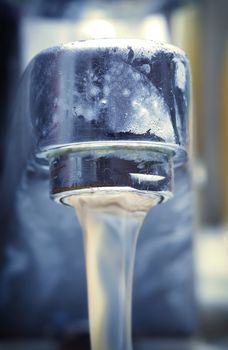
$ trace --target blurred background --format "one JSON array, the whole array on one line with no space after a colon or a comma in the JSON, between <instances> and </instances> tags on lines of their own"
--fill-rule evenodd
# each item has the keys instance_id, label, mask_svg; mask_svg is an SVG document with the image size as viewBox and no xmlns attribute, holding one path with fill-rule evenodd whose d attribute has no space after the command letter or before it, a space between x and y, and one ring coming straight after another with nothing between
<instances>
[{"instance_id":1,"label":"blurred background","mask_svg":"<svg viewBox=\"0 0 228 350\"><path fill-rule=\"evenodd\" d=\"M0 4L0 127L0 180L6 153L6 139L11 118L12 104L22 72L35 54L48 47L76 40L94 38L112 38L117 37L151 39L171 43L183 49L189 57L192 74L192 95L190 131L191 167L193 188L194 248L194 258L197 302L200 313L200 325L196 334L222 349L226 349L228 345L228 148L228 0L222 0L106 0L2 0ZM54 349L54 344L39 341L34 344L34 349ZM0 344L0 349L11 349L8 340L6 345ZM16 349L26 349L25 344L12 346ZM87 344L88 339L83 337L78 343ZM77 349L83 349L85 345L78 345ZM145 345L145 349L154 349ZM31 343L28 349L33 349ZM0 244L4 243L0 237Z\"/></svg>"}]
</instances>

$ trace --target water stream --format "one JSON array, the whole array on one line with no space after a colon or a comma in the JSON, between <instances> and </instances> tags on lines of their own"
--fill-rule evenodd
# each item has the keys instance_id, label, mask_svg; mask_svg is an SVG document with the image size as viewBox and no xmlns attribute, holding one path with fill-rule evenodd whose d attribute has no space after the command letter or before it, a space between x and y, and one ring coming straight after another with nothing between
<instances>
[{"instance_id":1,"label":"water stream","mask_svg":"<svg viewBox=\"0 0 228 350\"><path fill-rule=\"evenodd\" d=\"M119 191L101 192L97 191L92 194L77 195L71 196L68 200L69 204L75 207L76 213L82 227L84 235L84 244L86 263L90 329L91 345L93 350L132 350L131 329L131 314L133 274L134 262L137 239L139 232L145 217L150 208L157 204L157 198L148 193L148 195L133 192Z\"/></svg>"}]
</instances>

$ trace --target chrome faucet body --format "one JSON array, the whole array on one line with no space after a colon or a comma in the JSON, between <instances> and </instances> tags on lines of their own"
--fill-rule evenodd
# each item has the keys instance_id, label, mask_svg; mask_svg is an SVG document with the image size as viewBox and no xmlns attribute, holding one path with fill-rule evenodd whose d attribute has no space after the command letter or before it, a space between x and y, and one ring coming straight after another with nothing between
<instances>
[{"instance_id":1,"label":"chrome faucet body","mask_svg":"<svg viewBox=\"0 0 228 350\"><path fill-rule=\"evenodd\" d=\"M148 190L172 190L172 174L173 162L179 165L184 163L187 157L188 129L189 73L188 60L182 51L169 45L144 40L124 39L104 39L75 42L45 50L36 56L29 65L25 77L29 94L28 112L32 121L34 138L36 143L36 157L47 159L50 163L51 196L56 200L60 200L75 190L98 187L129 187L137 189L141 188L141 181L131 177L127 169L135 174L147 174L165 177L166 181L160 182L158 187L153 180L148 188L148 182L141 189ZM135 160L123 155L123 149L136 155L141 160L140 167ZM104 151L107 147L113 151L104 159ZM154 164L141 165L150 159ZM104 174L103 169L110 169L109 174ZM138 153L144 151L143 156Z\"/></svg>"}]
</instances>

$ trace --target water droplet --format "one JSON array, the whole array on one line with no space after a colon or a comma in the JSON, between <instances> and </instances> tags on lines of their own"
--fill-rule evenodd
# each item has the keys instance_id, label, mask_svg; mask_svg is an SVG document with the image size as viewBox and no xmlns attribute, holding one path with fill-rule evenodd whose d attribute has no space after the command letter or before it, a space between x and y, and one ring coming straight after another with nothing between
<instances>
[{"instance_id":1,"label":"water droplet","mask_svg":"<svg viewBox=\"0 0 228 350\"><path fill-rule=\"evenodd\" d=\"M130 94L130 90L128 89L124 89L123 92L123 96L128 97Z\"/></svg>"},{"instance_id":2,"label":"water droplet","mask_svg":"<svg viewBox=\"0 0 228 350\"><path fill-rule=\"evenodd\" d=\"M103 99L99 102L103 105L106 105L107 104L107 100L105 99Z\"/></svg>"},{"instance_id":3,"label":"water droplet","mask_svg":"<svg viewBox=\"0 0 228 350\"><path fill-rule=\"evenodd\" d=\"M140 70L144 73L149 74L150 72L150 65L148 64L143 64L140 68Z\"/></svg>"}]
</instances>

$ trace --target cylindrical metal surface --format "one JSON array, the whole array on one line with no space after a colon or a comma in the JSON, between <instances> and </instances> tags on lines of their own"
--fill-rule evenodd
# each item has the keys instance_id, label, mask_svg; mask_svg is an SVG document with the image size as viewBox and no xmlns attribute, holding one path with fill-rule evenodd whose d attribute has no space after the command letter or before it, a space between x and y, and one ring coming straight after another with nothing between
<instances>
[{"instance_id":1,"label":"cylindrical metal surface","mask_svg":"<svg viewBox=\"0 0 228 350\"><path fill-rule=\"evenodd\" d=\"M101 149L90 151L67 152L51 159L50 164L50 191L53 198L58 201L66 203L65 198L77 191L77 193L90 191L101 190L109 191L114 188L117 192L126 191L131 191L152 192L156 193L158 203L165 201L172 196L173 184L173 180L172 153L168 154L162 152L137 148L133 149L129 149L125 147L125 149L119 148L105 149L105 151Z\"/></svg>"},{"instance_id":2,"label":"cylindrical metal surface","mask_svg":"<svg viewBox=\"0 0 228 350\"><path fill-rule=\"evenodd\" d=\"M51 191L53 195L60 192L66 188L79 188L111 186L129 186L138 189L129 177L131 166L141 174L163 176L159 170L147 166L136 169L138 165L134 168L132 154L140 149L139 163L143 161L142 153L148 158L150 153L150 164L157 155L165 154L169 165L171 156L175 155L176 161L180 163L186 159L188 98L189 94L189 73L188 62L184 53L180 50L171 46L143 40L123 39L102 39L76 42L48 49L37 55L30 64L28 69L27 80L29 91L29 111L32 120L37 156L50 159L51 167ZM79 174L80 170L68 172L73 163L82 170L83 176L82 180L71 179ZM101 174L111 163L112 171L108 179L106 173L106 180ZM128 149L131 154L130 159L123 155L121 150ZM115 147L119 148L118 162L113 155ZM52 176L64 178L68 176L68 180L61 181ZM121 176L113 179L118 171ZM58 168L55 164L61 164L61 172ZM87 149L87 155L83 154L83 149ZM91 179L86 175L86 168ZM66 181L69 186L63 186ZM107 155L110 151L112 156ZM96 173L93 177L92 172Z\"/></svg>"},{"instance_id":3,"label":"cylindrical metal surface","mask_svg":"<svg viewBox=\"0 0 228 350\"><path fill-rule=\"evenodd\" d=\"M180 50L168 45L160 44L150 41L127 39L103 39L77 42L45 50L36 56L30 64L31 68L29 85L30 91L30 114L33 121L38 153L47 152L52 148L78 142L115 141L123 140L132 141L161 142L173 146L180 146L179 150L185 147L187 140L186 129L189 91L188 64L185 54Z\"/></svg>"}]
</instances>

